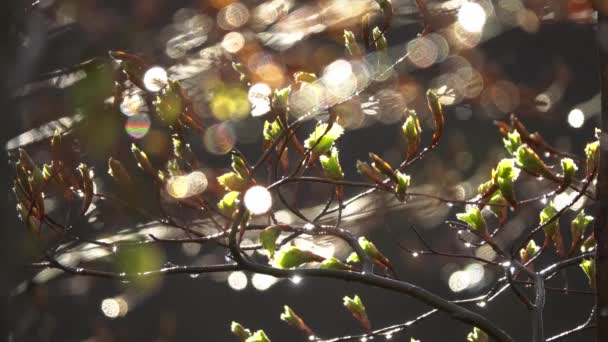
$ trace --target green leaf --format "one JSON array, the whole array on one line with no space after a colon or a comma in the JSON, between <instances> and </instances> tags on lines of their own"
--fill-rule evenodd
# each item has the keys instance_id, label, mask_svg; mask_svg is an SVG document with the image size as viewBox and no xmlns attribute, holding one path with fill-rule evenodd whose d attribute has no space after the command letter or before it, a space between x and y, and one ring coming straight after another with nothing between
<instances>
[{"instance_id":1,"label":"green leaf","mask_svg":"<svg viewBox=\"0 0 608 342\"><path fill-rule=\"evenodd\" d=\"M298 247L293 246L289 246L283 248L275 253L273 260L274 266L283 269L290 269L295 268L303 264L311 262L321 262L326 259L322 257L309 251L299 249Z\"/></svg>"},{"instance_id":2,"label":"green leaf","mask_svg":"<svg viewBox=\"0 0 608 342\"><path fill-rule=\"evenodd\" d=\"M435 123L435 131L433 135L433 139L432 144L437 144L442 134L444 122L444 115L441 103L438 96L434 91L429 89L426 94L427 100L427 104L433 116Z\"/></svg>"},{"instance_id":3,"label":"green leaf","mask_svg":"<svg viewBox=\"0 0 608 342\"><path fill-rule=\"evenodd\" d=\"M515 154L518 167L519 167L533 174L543 176L551 179L555 177L549 170L545 163L542 160L532 149L525 144L523 144L516 150Z\"/></svg>"},{"instance_id":4,"label":"green leaf","mask_svg":"<svg viewBox=\"0 0 608 342\"><path fill-rule=\"evenodd\" d=\"M415 155L420 145L421 139L421 128L420 123L415 111L411 110L407 111L408 116L402 128L403 133L406 137L408 146L407 156L407 160L411 160Z\"/></svg>"},{"instance_id":5,"label":"green leaf","mask_svg":"<svg viewBox=\"0 0 608 342\"><path fill-rule=\"evenodd\" d=\"M325 174L329 179L336 180L344 180L344 174L341 167L339 160L339 152L335 147L331 149L329 156L325 155L320 156L320 161Z\"/></svg>"},{"instance_id":6,"label":"green leaf","mask_svg":"<svg viewBox=\"0 0 608 342\"><path fill-rule=\"evenodd\" d=\"M314 73L310 73L301 71L294 73L294 81L297 83L312 83L316 81L317 81L317 77Z\"/></svg>"},{"instance_id":7,"label":"green leaf","mask_svg":"<svg viewBox=\"0 0 608 342\"><path fill-rule=\"evenodd\" d=\"M245 161L241 156L236 153L232 153L231 157L232 161L231 166L234 171L242 178L244 179L248 177L249 175L249 169Z\"/></svg>"},{"instance_id":8,"label":"green leaf","mask_svg":"<svg viewBox=\"0 0 608 342\"><path fill-rule=\"evenodd\" d=\"M397 182L395 187L395 191L399 200L403 202L405 199L405 195L410 185L411 177L400 172L396 172Z\"/></svg>"},{"instance_id":9,"label":"green leaf","mask_svg":"<svg viewBox=\"0 0 608 342\"><path fill-rule=\"evenodd\" d=\"M233 321L231 324L231 332L236 336L242 341L246 341L248 338L252 336L252 335L251 331L240 324L240 323Z\"/></svg>"},{"instance_id":10,"label":"green leaf","mask_svg":"<svg viewBox=\"0 0 608 342\"><path fill-rule=\"evenodd\" d=\"M517 150L522 144L521 136L517 130L513 130L512 132L508 132L506 138L503 138L503 142L504 146L510 155L514 155Z\"/></svg>"},{"instance_id":11,"label":"green leaf","mask_svg":"<svg viewBox=\"0 0 608 342\"><path fill-rule=\"evenodd\" d=\"M526 247L521 249L520 252L520 258L523 264L524 263L525 263L532 258L537 255L540 250L540 247L536 245L535 241L534 240L530 240L526 246Z\"/></svg>"},{"instance_id":12,"label":"green leaf","mask_svg":"<svg viewBox=\"0 0 608 342\"><path fill-rule=\"evenodd\" d=\"M460 220L467 223L470 226L478 233L481 235L487 234L486 222L480 210L477 206L470 206L465 213L459 213L455 216Z\"/></svg>"},{"instance_id":13,"label":"green leaf","mask_svg":"<svg viewBox=\"0 0 608 342\"><path fill-rule=\"evenodd\" d=\"M417 340L412 337L410 340L410 342L422 342L419 340Z\"/></svg>"},{"instance_id":14,"label":"green leaf","mask_svg":"<svg viewBox=\"0 0 608 342\"><path fill-rule=\"evenodd\" d=\"M358 56L362 55L361 50L358 43L357 44L355 36L353 32L348 30L344 30L344 35L345 47L348 54L348 55L353 56Z\"/></svg>"},{"instance_id":15,"label":"green leaf","mask_svg":"<svg viewBox=\"0 0 608 342\"><path fill-rule=\"evenodd\" d=\"M338 123L334 123L328 131L328 124L322 123L317 125L314 131L310 134L309 138L305 140L305 147L310 149L311 148L316 155L322 155L330 151L331 148L336 139L337 139L343 134L344 130Z\"/></svg>"},{"instance_id":16,"label":"green leaf","mask_svg":"<svg viewBox=\"0 0 608 342\"><path fill-rule=\"evenodd\" d=\"M372 31L372 36L374 40L375 47L377 51L382 51L386 49L387 49L388 45L387 41L381 29L377 27L373 27L375 28Z\"/></svg>"},{"instance_id":17,"label":"green leaf","mask_svg":"<svg viewBox=\"0 0 608 342\"><path fill-rule=\"evenodd\" d=\"M343 263L334 257L331 257L331 258L324 260L319 266L320 269L327 269L346 270L351 270L351 267L348 265Z\"/></svg>"},{"instance_id":18,"label":"green leaf","mask_svg":"<svg viewBox=\"0 0 608 342\"><path fill-rule=\"evenodd\" d=\"M553 220L551 223L547 224L554 217L559 213L554 206L553 201L550 201L546 207L541 211L539 217L541 226L542 225L548 224L543 228L548 237L553 238L557 232L559 223L558 219Z\"/></svg>"},{"instance_id":19,"label":"green leaf","mask_svg":"<svg viewBox=\"0 0 608 342\"><path fill-rule=\"evenodd\" d=\"M578 168L574 161L570 158L563 158L560 162L562 170L562 174L564 179L564 183L566 184L570 184Z\"/></svg>"},{"instance_id":20,"label":"green leaf","mask_svg":"<svg viewBox=\"0 0 608 342\"><path fill-rule=\"evenodd\" d=\"M352 298L351 298L347 296L343 297L343 305L352 313L358 315L362 315L366 314L366 309L361 299L358 295L356 295Z\"/></svg>"},{"instance_id":21,"label":"green leaf","mask_svg":"<svg viewBox=\"0 0 608 342\"><path fill-rule=\"evenodd\" d=\"M276 139L280 136L282 129L279 120L275 120L271 122L265 120L263 131L264 140L267 141L272 141Z\"/></svg>"},{"instance_id":22,"label":"green leaf","mask_svg":"<svg viewBox=\"0 0 608 342\"><path fill-rule=\"evenodd\" d=\"M351 313L356 320L367 330L371 330L371 325L368 319L365 306L362 302L361 298L356 294L353 298L346 296L343 299L343 304Z\"/></svg>"},{"instance_id":23,"label":"green leaf","mask_svg":"<svg viewBox=\"0 0 608 342\"><path fill-rule=\"evenodd\" d=\"M489 340L488 336L485 332L480 329L476 327L474 327L473 331L468 334L467 337L467 341L470 342L488 342Z\"/></svg>"},{"instance_id":24,"label":"green leaf","mask_svg":"<svg viewBox=\"0 0 608 342\"><path fill-rule=\"evenodd\" d=\"M270 340L263 330L258 330L251 336L244 341L246 342L270 342Z\"/></svg>"},{"instance_id":25,"label":"green leaf","mask_svg":"<svg viewBox=\"0 0 608 342\"><path fill-rule=\"evenodd\" d=\"M303 332L308 336L312 336L313 334L310 328L306 324L301 317L298 316L289 306L285 305L283 313L280 315L280 319L285 322L289 325Z\"/></svg>"},{"instance_id":26,"label":"green leaf","mask_svg":"<svg viewBox=\"0 0 608 342\"><path fill-rule=\"evenodd\" d=\"M595 288L596 273L595 264L595 260L593 259L583 259L583 260L580 265L580 266L587 277L591 288Z\"/></svg>"},{"instance_id":27,"label":"green leaf","mask_svg":"<svg viewBox=\"0 0 608 342\"><path fill-rule=\"evenodd\" d=\"M583 208L578 214L571 222L571 229L572 237L578 236L582 238L588 226L594 219L594 217L589 215L585 215L585 212Z\"/></svg>"},{"instance_id":28,"label":"green leaf","mask_svg":"<svg viewBox=\"0 0 608 342\"><path fill-rule=\"evenodd\" d=\"M498 217L508 204L507 200L503 197L502 193L498 192L493 194L488 203L490 209L494 215Z\"/></svg>"},{"instance_id":29,"label":"green leaf","mask_svg":"<svg viewBox=\"0 0 608 342\"><path fill-rule=\"evenodd\" d=\"M586 157L586 174L589 175L598 167L599 157L599 146L600 148L599 140L592 142L587 144L584 150Z\"/></svg>"},{"instance_id":30,"label":"green leaf","mask_svg":"<svg viewBox=\"0 0 608 342\"><path fill-rule=\"evenodd\" d=\"M276 242L281 233L281 228L277 226L273 226L265 229L260 232L259 237L260 242L263 248L267 251L270 258L274 257L276 246Z\"/></svg>"},{"instance_id":31,"label":"green leaf","mask_svg":"<svg viewBox=\"0 0 608 342\"><path fill-rule=\"evenodd\" d=\"M356 252L352 252L348 257L346 260L347 263L356 263L360 262L360 259L357 253Z\"/></svg>"},{"instance_id":32,"label":"green leaf","mask_svg":"<svg viewBox=\"0 0 608 342\"><path fill-rule=\"evenodd\" d=\"M225 194L218 204L218 209L226 216L231 218L235 210L237 209L239 192L237 191L232 191Z\"/></svg>"},{"instance_id":33,"label":"green leaf","mask_svg":"<svg viewBox=\"0 0 608 342\"><path fill-rule=\"evenodd\" d=\"M217 177L218 182L228 191L235 191L239 192L244 190L246 187L245 180L238 174L234 172L229 172Z\"/></svg>"},{"instance_id":34,"label":"green leaf","mask_svg":"<svg viewBox=\"0 0 608 342\"><path fill-rule=\"evenodd\" d=\"M373 260L387 267L390 267L390 262L377 248L374 244L365 237L361 236L358 240L359 244L365 253Z\"/></svg>"},{"instance_id":35,"label":"green leaf","mask_svg":"<svg viewBox=\"0 0 608 342\"><path fill-rule=\"evenodd\" d=\"M291 92L291 86L288 86L281 89L277 89L274 91L273 98L272 102L273 108L278 109L284 111L286 111L288 107L288 102L289 96Z\"/></svg>"},{"instance_id":36,"label":"green leaf","mask_svg":"<svg viewBox=\"0 0 608 342\"><path fill-rule=\"evenodd\" d=\"M502 195L511 205L511 206L515 207L516 203L515 199L513 183L518 178L520 173L520 169L515 166L515 161L512 159L502 159L498 164L496 169L492 170L492 178L494 182L498 187Z\"/></svg>"}]
</instances>

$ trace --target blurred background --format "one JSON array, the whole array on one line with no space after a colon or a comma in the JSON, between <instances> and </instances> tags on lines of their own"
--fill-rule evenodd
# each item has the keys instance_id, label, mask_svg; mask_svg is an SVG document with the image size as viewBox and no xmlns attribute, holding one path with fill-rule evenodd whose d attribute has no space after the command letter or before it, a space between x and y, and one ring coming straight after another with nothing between
<instances>
[{"instance_id":1,"label":"blurred background","mask_svg":"<svg viewBox=\"0 0 608 342\"><path fill-rule=\"evenodd\" d=\"M9 2L10 24L3 65L6 91L3 142L9 158L21 145L39 162L49 161L48 139L55 129L61 129L95 171L100 192L120 192L107 177L107 157L120 158L136 173L129 146L134 142L147 151L153 161L164 161L171 149L166 127L146 111L136 90L130 88L120 116L103 106L112 95L113 64L107 50L122 50L137 54L185 86L207 131L189 138L210 182L210 197L219 191L211 180L229 168L229 150L237 146L252 162L262 151L262 129L269 90L289 85L294 71L314 72L321 77L319 92L295 88L291 99L294 113L314 113L300 135L305 139L317 120L325 118L327 106L337 105L346 134L338 141L346 179L361 180L354 163L373 150L395 166L405 155L406 145L401 133L405 108L417 110L427 140L434 125L424 97L427 88L438 89L446 112L446 126L440 147L407 171L412 177L413 190L456 200L475 197L478 185L490 178L490 169L507 155L493 120L506 120L515 112L531 131L539 131L550 145L580 157L600 118L597 48L608 48L608 27L598 27L589 0L531 0L427 1L432 33L418 37L424 25L414 0L393 0L395 15L386 36L390 47L386 57L369 50L356 59L344 54L343 29L359 30L362 16L370 13L372 24L382 25L382 12L373 0L131 0L42 0ZM254 330L264 329L273 341L307 340L278 319L284 305L290 305L320 337L326 338L362 332L341 303L342 296L360 294L375 328L410 320L429 309L413 299L382 290L336 280L316 279L278 280L268 276L239 272L198 276L176 275L134 284L34 270L23 266L40 256L40 243L18 222L8 176L3 178L9 196L3 210L3 258L10 275L1 281L8 295L4 322L12 341L233 341L228 325L233 319ZM404 205L387 196L375 195L358 201L345 212L343 226L370 238L392 261L401 277L446 298L461 299L484 294L499 275L493 269L474 262L408 254L398 244L414 250L423 248L410 229L413 224L439 250L493 257L487 250L466 247L443 222L463 208L433 200L413 198ZM86 216L73 223L87 236L109 238L147 233L162 234L169 229L99 199ZM122 253L147 268L171 264L199 265L223 262L225 250L211 245L187 244ZM583 322L594 302L591 295L548 293L546 328L548 337ZM529 341L530 324L524 306L508 291L489 304L468 306L495 320L518 341ZM393 338L405 342L411 336L427 341L464 341L470 328L439 313ZM526 228L536 224L543 201L521 208L498 239L506 247ZM320 183L298 190L298 204L307 211L323 205L331 189ZM588 289L583 273L576 267L549 283L553 286ZM522 177L517 197L527 199L550 189L549 184ZM101 263L108 254L84 249L65 262ZM311 242L320 254L347 256L348 250L330 242ZM251 87L243 84L230 64L234 61L245 64L252 78ZM150 209L150 185L143 179L134 197ZM50 200L49 211L60 218L66 208ZM279 206L277 215L286 222L298 221ZM590 332L572 337L569 341L591 341ZM297 190L286 186L285 195L293 201ZM573 194L565 193L557 202L566 203ZM555 259L549 256L540 261L545 265ZM358 192L347 189L347 198Z\"/></svg>"}]
</instances>

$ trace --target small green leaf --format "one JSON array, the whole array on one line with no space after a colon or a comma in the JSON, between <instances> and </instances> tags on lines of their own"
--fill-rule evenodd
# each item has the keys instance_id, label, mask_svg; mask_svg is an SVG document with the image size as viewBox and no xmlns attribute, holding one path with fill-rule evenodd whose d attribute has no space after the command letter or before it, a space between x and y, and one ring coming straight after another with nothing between
<instances>
[{"instance_id":1,"label":"small green leaf","mask_svg":"<svg viewBox=\"0 0 608 342\"><path fill-rule=\"evenodd\" d=\"M420 123L415 111L411 110L407 111L408 116L402 128L403 133L406 137L408 146L407 156L407 160L413 159L420 145L421 139L421 128Z\"/></svg>"},{"instance_id":2,"label":"small green leaf","mask_svg":"<svg viewBox=\"0 0 608 342\"><path fill-rule=\"evenodd\" d=\"M599 140L589 143L588 143L584 149L586 157L586 176L590 175L598 166L599 156Z\"/></svg>"},{"instance_id":3,"label":"small green leaf","mask_svg":"<svg viewBox=\"0 0 608 342\"><path fill-rule=\"evenodd\" d=\"M343 304L351 313L356 320L367 330L371 330L371 325L368 319L365 306L362 302L361 298L357 295L352 298L345 296L343 299Z\"/></svg>"},{"instance_id":4,"label":"small green leaf","mask_svg":"<svg viewBox=\"0 0 608 342\"><path fill-rule=\"evenodd\" d=\"M512 132L508 132L506 138L503 138L503 142L504 146L510 155L514 155L517 150L522 144L521 136L517 130L513 130Z\"/></svg>"},{"instance_id":5,"label":"small green leaf","mask_svg":"<svg viewBox=\"0 0 608 342\"><path fill-rule=\"evenodd\" d=\"M358 43L357 44L355 36L353 32L348 30L344 30L344 35L345 47L348 54L348 55L353 56L358 56L362 55L361 50Z\"/></svg>"},{"instance_id":6,"label":"small green leaf","mask_svg":"<svg viewBox=\"0 0 608 342\"><path fill-rule=\"evenodd\" d=\"M535 241L534 240L530 240L526 246L526 247L521 249L520 252L520 258L522 263L525 263L537 255L540 250L540 247L536 245Z\"/></svg>"},{"instance_id":7,"label":"small green leaf","mask_svg":"<svg viewBox=\"0 0 608 342\"><path fill-rule=\"evenodd\" d=\"M351 267L348 265L343 263L334 257L331 257L331 258L324 260L319 266L320 269L327 269L346 270L351 270Z\"/></svg>"},{"instance_id":8,"label":"small green leaf","mask_svg":"<svg viewBox=\"0 0 608 342\"><path fill-rule=\"evenodd\" d=\"M229 172L217 177L218 182L228 191L239 191L237 192L243 191L246 187L245 180L238 174L234 172Z\"/></svg>"},{"instance_id":9,"label":"small green leaf","mask_svg":"<svg viewBox=\"0 0 608 342\"><path fill-rule=\"evenodd\" d=\"M503 197L502 193L498 192L493 194L488 203L490 209L495 216L499 217L504 210L508 204L507 200Z\"/></svg>"},{"instance_id":10,"label":"small green leaf","mask_svg":"<svg viewBox=\"0 0 608 342\"><path fill-rule=\"evenodd\" d=\"M558 229L559 221L558 219L553 220L551 223L547 224L552 218L556 216L558 212L554 206L553 201L550 201L546 207L541 211L539 217L541 226L542 225L548 224L543 228L547 235L552 238L556 233Z\"/></svg>"},{"instance_id":11,"label":"small green leaf","mask_svg":"<svg viewBox=\"0 0 608 342\"><path fill-rule=\"evenodd\" d=\"M231 218L235 210L237 209L239 192L237 191L232 191L225 194L218 204L218 209L226 216Z\"/></svg>"},{"instance_id":12,"label":"small green leaf","mask_svg":"<svg viewBox=\"0 0 608 342\"><path fill-rule=\"evenodd\" d=\"M358 239L359 244L363 250L370 258L376 262L389 268L391 267L390 261L378 250L374 243L373 243L363 236Z\"/></svg>"},{"instance_id":13,"label":"small green leaf","mask_svg":"<svg viewBox=\"0 0 608 342\"><path fill-rule=\"evenodd\" d=\"M251 336L244 341L246 342L270 342L270 340L263 330L258 330Z\"/></svg>"},{"instance_id":14,"label":"small green leaf","mask_svg":"<svg viewBox=\"0 0 608 342\"><path fill-rule=\"evenodd\" d=\"M587 277L591 288L595 288L595 282L596 278L595 261L594 259L583 259L583 260L580 265L580 266Z\"/></svg>"},{"instance_id":15,"label":"small green leaf","mask_svg":"<svg viewBox=\"0 0 608 342\"><path fill-rule=\"evenodd\" d=\"M560 163L561 165L562 171L562 175L564 179L564 184L570 184L578 168L574 161L570 158L563 158Z\"/></svg>"},{"instance_id":16,"label":"small green leaf","mask_svg":"<svg viewBox=\"0 0 608 342\"><path fill-rule=\"evenodd\" d=\"M328 131L328 124L323 123L317 125L314 131L310 134L309 138L305 140L305 147L310 149L311 148L316 155L322 155L330 151L331 148L336 139L337 139L343 134L344 130L338 123L334 123Z\"/></svg>"},{"instance_id":17,"label":"small green leaf","mask_svg":"<svg viewBox=\"0 0 608 342\"><path fill-rule=\"evenodd\" d=\"M490 341L488 336L485 332L480 329L476 327L474 327L473 331L468 334L467 337L467 341L470 342L486 342Z\"/></svg>"},{"instance_id":18,"label":"small green leaf","mask_svg":"<svg viewBox=\"0 0 608 342\"><path fill-rule=\"evenodd\" d=\"M236 336L242 341L246 341L248 338L252 336L252 335L251 331L240 324L240 323L233 321L231 324L231 332Z\"/></svg>"},{"instance_id":19,"label":"small green leaf","mask_svg":"<svg viewBox=\"0 0 608 342\"><path fill-rule=\"evenodd\" d=\"M281 124L280 126L279 120L275 120L271 122L265 120L263 131L264 140L267 141L273 141L279 137L281 133L282 129Z\"/></svg>"},{"instance_id":20,"label":"small green leaf","mask_svg":"<svg viewBox=\"0 0 608 342\"><path fill-rule=\"evenodd\" d=\"M321 262L326 259L322 257L309 251L299 249L298 247L292 246L287 246L276 252L274 256L273 261L274 266L283 269L290 269L295 268L303 264L311 262Z\"/></svg>"},{"instance_id":21,"label":"small green leaf","mask_svg":"<svg viewBox=\"0 0 608 342\"><path fill-rule=\"evenodd\" d=\"M320 161L325 174L329 179L336 180L344 180L344 174L341 167L339 160L339 155L338 151L335 147L330 150L330 156L323 155L320 157Z\"/></svg>"},{"instance_id":22,"label":"small green leaf","mask_svg":"<svg viewBox=\"0 0 608 342\"><path fill-rule=\"evenodd\" d=\"M234 171L242 178L244 179L248 177L249 175L249 169L245 161L241 156L236 153L232 153L231 157L232 161L231 166Z\"/></svg>"},{"instance_id":23,"label":"small green leaf","mask_svg":"<svg viewBox=\"0 0 608 342\"><path fill-rule=\"evenodd\" d=\"M512 159L502 159L498 164L496 169L492 170L492 178L494 182L498 187L503 197L509 202L512 207L515 207L516 203L515 199L513 183L518 178L520 173L520 169L515 166L515 161Z\"/></svg>"},{"instance_id":24,"label":"small green leaf","mask_svg":"<svg viewBox=\"0 0 608 342\"><path fill-rule=\"evenodd\" d=\"M481 235L486 235L487 233L486 223L484 218L480 210L477 206L470 206L465 213L459 213L455 216L460 220L467 223L470 226L478 233Z\"/></svg>"},{"instance_id":25,"label":"small green leaf","mask_svg":"<svg viewBox=\"0 0 608 342\"><path fill-rule=\"evenodd\" d=\"M280 227L276 226L271 226L261 231L259 235L259 239L262 246L268 253L271 259L274 257L276 246L276 242L281 233Z\"/></svg>"},{"instance_id":26,"label":"small green leaf","mask_svg":"<svg viewBox=\"0 0 608 342\"><path fill-rule=\"evenodd\" d=\"M281 89L276 89L274 92L272 102L273 108L278 109L282 111L286 111L288 107L288 102L289 96L291 92L291 86L288 86Z\"/></svg>"},{"instance_id":27,"label":"small green leaf","mask_svg":"<svg viewBox=\"0 0 608 342\"><path fill-rule=\"evenodd\" d=\"M360 262L360 259L357 253L356 252L352 252L348 257L346 260L347 263L356 263Z\"/></svg>"},{"instance_id":28,"label":"small green leaf","mask_svg":"<svg viewBox=\"0 0 608 342\"><path fill-rule=\"evenodd\" d=\"M374 40L375 47L377 51L381 51L387 49L388 45L387 41L381 29L377 27L373 27L375 28L372 31L372 36Z\"/></svg>"},{"instance_id":29,"label":"small green leaf","mask_svg":"<svg viewBox=\"0 0 608 342\"><path fill-rule=\"evenodd\" d=\"M432 114L434 119L435 125L435 131L433 135L433 139L432 144L437 144L442 134L444 122L444 115L441 103L438 96L434 91L429 89L426 94L428 107Z\"/></svg>"},{"instance_id":30,"label":"small green leaf","mask_svg":"<svg viewBox=\"0 0 608 342\"><path fill-rule=\"evenodd\" d=\"M280 315L280 319L285 322L289 325L301 331L308 336L312 336L313 334L310 328L306 324L301 317L296 314L289 306L285 305L283 313Z\"/></svg>"},{"instance_id":31,"label":"small green leaf","mask_svg":"<svg viewBox=\"0 0 608 342\"><path fill-rule=\"evenodd\" d=\"M366 314L366 309L361 299L358 295L356 295L352 298L345 296L343 299L343 304L348 310L354 314L361 315Z\"/></svg>"},{"instance_id":32,"label":"small green leaf","mask_svg":"<svg viewBox=\"0 0 608 342\"><path fill-rule=\"evenodd\" d=\"M515 154L518 167L519 167L535 175L544 176L550 179L554 179L555 177L551 172L546 165L538 155L529 147L525 143L516 150Z\"/></svg>"},{"instance_id":33,"label":"small green leaf","mask_svg":"<svg viewBox=\"0 0 608 342\"><path fill-rule=\"evenodd\" d=\"M398 199L403 202L405 199L405 195L410 185L411 177L400 172L396 172L397 182L395 187L395 191Z\"/></svg>"},{"instance_id":34,"label":"small green leaf","mask_svg":"<svg viewBox=\"0 0 608 342\"><path fill-rule=\"evenodd\" d=\"M583 208L578 214L571 222L571 232L573 237L578 237L582 238L588 226L594 219L594 217L589 215L585 215L585 212Z\"/></svg>"}]
</instances>

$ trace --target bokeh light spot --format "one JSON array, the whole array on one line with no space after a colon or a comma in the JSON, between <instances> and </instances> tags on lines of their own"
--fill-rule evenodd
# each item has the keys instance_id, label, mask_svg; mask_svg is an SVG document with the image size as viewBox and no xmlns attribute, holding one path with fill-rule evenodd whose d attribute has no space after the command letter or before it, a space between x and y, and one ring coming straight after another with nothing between
<instances>
[{"instance_id":1,"label":"bokeh light spot","mask_svg":"<svg viewBox=\"0 0 608 342\"><path fill-rule=\"evenodd\" d=\"M177 199L185 198L197 195L205 191L208 185L208 180L204 173L200 171L195 171L187 175L175 176L170 178L167 182L166 189L170 196Z\"/></svg>"},{"instance_id":2,"label":"bokeh light spot","mask_svg":"<svg viewBox=\"0 0 608 342\"><path fill-rule=\"evenodd\" d=\"M463 29L469 32L481 32L486 22L487 18L486 14L482 6L477 3L473 2L465 2L460 8L458 12L458 22Z\"/></svg>"},{"instance_id":3,"label":"bokeh light spot","mask_svg":"<svg viewBox=\"0 0 608 342\"><path fill-rule=\"evenodd\" d=\"M224 123L220 123L212 126L207 129L205 133L203 138L205 146L208 152L218 155L222 155L228 153L234 146L236 142L236 138L234 133L231 127Z\"/></svg>"},{"instance_id":4,"label":"bokeh light spot","mask_svg":"<svg viewBox=\"0 0 608 342\"><path fill-rule=\"evenodd\" d=\"M269 210L272 205L272 198L270 193L265 187L259 186L253 186L246 192L244 198L244 202L246 207L252 214L257 215L264 214Z\"/></svg>"},{"instance_id":5,"label":"bokeh light spot","mask_svg":"<svg viewBox=\"0 0 608 342\"><path fill-rule=\"evenodd\" d=\"M147 70L144 75L143 80L144 85L147 90L153 92L158 92L166 86L168 82L168 76L166 71L163 67L156 66Z\"/></svg>"},{"instance_id":6,"label":"bokeh light spot","mask_svg":"<svg viewBox=\"0 0 608 342\"><path fill-rule=\"evenodd\" d=\"M570 126L574 128L579 128L583 126L585 121L585 116L582 110L581 110L577 108L573 108L568 115L568 119L567 119Z\"/></svg>"},{"instance_id":7,"label":"bokeh light spot","mask_svg":"<svg viewBox=\"0 0 608 342\"><path fill-rule=\"evenodd\" d=\"M125 127L126 132L134 139L141 139L147 134L150 129L151 125L151 121L148 114L143 113L128 117Z\"/></svg>"},{"instance_id":8,"label":"bokeh light spot","mask_svg":"<svg viewBox=\"0 0 608 342\"><path fill-rule=\"evenodd\" d=\"M234 290L239 291L243 290L247 287L248 281L247 277L245 273L241 271L236 271L229 274L227 281L229 286Z\"/></svg>"},{"instance_id":9,"label":"bokeh light spot","mask_svg":"<svg viewBox=\"0 0 608 342\"><path fill-rule=\"evenodd\" d=\"M238 52L244 47L245 43L245 38L241 33L237 32L230 32L225 35L222 41L221 45L223 49L229 53L233 54Z\"/></svg>"}]
</instances>

